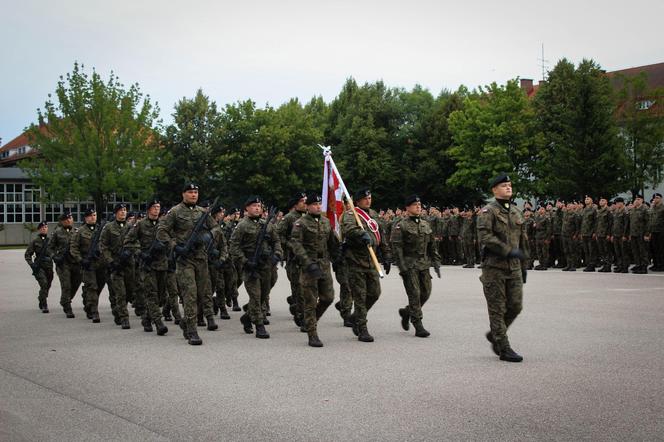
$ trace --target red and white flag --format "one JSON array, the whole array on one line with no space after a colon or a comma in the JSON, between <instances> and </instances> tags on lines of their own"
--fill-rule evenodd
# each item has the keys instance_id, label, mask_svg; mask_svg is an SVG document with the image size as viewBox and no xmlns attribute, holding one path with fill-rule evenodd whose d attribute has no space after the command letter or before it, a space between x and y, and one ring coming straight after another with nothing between
<instances>
[{"instance_id":1,"label":"red and white flag","mask_svg":"<svg viewBox=\"0 0 664 442\"><path fill-rule=\"evenodd\" d=\"M329 220L333 230L336 232L338 237L340 237L341 231L341 219L344 211L343 198L345 186L333 162L329 148L324 149L324 167L322 193L322 210L326 215Z\"/></svg>"}]
</instances>

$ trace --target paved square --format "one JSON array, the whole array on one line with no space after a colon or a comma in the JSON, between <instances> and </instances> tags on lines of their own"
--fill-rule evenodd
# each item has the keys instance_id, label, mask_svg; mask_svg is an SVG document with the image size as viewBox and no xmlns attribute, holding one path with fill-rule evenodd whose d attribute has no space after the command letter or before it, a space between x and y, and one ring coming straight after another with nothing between
<instances>
[{"instance_id":1,"label":"paved square","mask_svg":"<svg viewBox=\"0 0 664 442\"><path fill-rule=\"evenodd\" d=\"M271 340L259 340L243 332L237 312L214 333L201 329L202 347L190 347L171 321L167 337L143 332L138 318L131 316L132 330L122 330L113 323L106 291L102 294L101 325L85 320L79 291L73 303L76 319L66 319L60 308L57 276L49 297L50 315L37 310L37 288L20 250L0 251L0 440L286 440L291 441L350 440L661 440L664 433L664 274L641 275L547 272L530 272L524 298L524 310L509 333L513 347L525 357L523 364L506 364L493 355L483 335L489 326L478 271L444 266L442 279L434 279L432 298L424 308L424 324L433 336L424 340L401 330L397 311L407 300L397 272L384 279L382 297L369 314L369 329L377 341L371 344L358 342L331 306L321 321L318 332L326 347L320 349L308 348L306 337L291 321L286 302L288 282L282 269L272 295ZM240 289L242 302L247 300L246 291Z\"/></svg>"}]
</instances>

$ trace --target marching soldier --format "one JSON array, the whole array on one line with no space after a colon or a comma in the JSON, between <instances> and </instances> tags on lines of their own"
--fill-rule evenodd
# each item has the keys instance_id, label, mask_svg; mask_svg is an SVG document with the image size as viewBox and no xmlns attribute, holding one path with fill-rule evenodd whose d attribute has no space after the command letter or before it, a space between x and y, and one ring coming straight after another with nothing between
<instances>
[{"instance_id":1,"label":"marching soldier","mask_svg":"<svg viewBox=\"0 0 664 442\"><path fill-rule=\"evenodd\" d=\"M136 223L128 232L124 241L124 246L133 253L138 255L139 265L139 281L141 290L144 294L145 304L145 310L142 317L142 324L145 332L153 332L152 324L153 322L157 330L157 335L162 336L168 332L168 328L163 324L159 304L159 299L166 299L167 266L166 253L166 245L156 239L157 228L159 221L159 215L161 207L160 201L155 199L147 203L147 216Z\"/></svg>"},{"instance_id":2,"label":"marching soldier","mask_svg":"<svg viewBox=\"0 0 664 442\"><path fill-rule=\"evenodd\" d=\"M210 214L216 224L212 231L212 241L208 248L208 263L212 290L216 295L212 302L216 310L218 309L220 313L220 319L225 320L230 320L230 316L227 310L226 301L226 295L224 275L224 267L230 265L228 258L228 246L221 225L224 215L224 209L220 206L212 208Z\"/></svg>"},{"instance_id":3,"label":"marching soldier","mask_svg":"<svg viewBox=\"0 0 664 442\"><path fill-rule=\"evenodd\" d=\"M552 222L544 206L540 206L534 223L535 241L539 263L535 268L535 270L547 270L549 265L549 246L552 235Z\"/></svg>"},{"instance_id":4,"label":"marching soldier","mask_svg":"<svg viewBox=\"0 0 664 442\"><path fill-rule=\"evenodd\" d=\"M101 233L100 250L103 260L106 264L109 270L109 291L112 311L116 324L121 325L122 329L130 329L127 307L127 286L131 285L130 275L126 268L133 266L132 254L130 250L124 247L124 240L129 228L126 222L127 213L126 204L119 203L114 207L115 220L105 225Z\"/></svg>"},{"instance_id":5,"label":"marching soldier","mask_svg":"<svg viewBox=\"0 0 664 442\"><path fill-rule=\"evenodd\" d=\"M60 303L67 318L75 318L71 305L71 302L81 283L81 273L80 266L75 263L70 253L70 244L73 233L73 219L70 213L63 213L59 218L59 223L54 232L48 245L49 253L56 265L56 271L60 282L61 290L61 294Z\"/></svg>"},{"instance_id":6,"label":"marching soldier","mask_svg":"<svg viewBox=\"0 0 664 442\"><path fill-rule=\"evenodd\" d=\"M49 243L51 239L48 236L48 223L43 221L38 224L38 234L36 238L32 240L25 252L24 257L31 269L32 273L39 285L38 301L39 309L44 313L49 313L47 300L53 277L53 262L49 253Z\"/></svg>"},{"instance_id":7,"label":"marching soldier","mask_svg":"<svg viewBox=\"0 0 664 442\"><path fill-rule=\"evenodd\" d=\"M234 260L230 259L229 265L224 267L224 282L226 293L226 304L228 307L232 307L232 311L241 311L238 301L239 294L238 289L241 284L241 276L238 272L236 264ZM238 224L240 219L240 211L238 208L234 208L231 212L229 219L225 221L223 229L226 240L230 249L230 239L234 230Z\"/></svg>"},{"instance_id":8,"label":"marching soldier","mask_svg":"<svg viewBox=\"0 0 664 442\"><path fill-rule=\"evenodd\" d=\"M339 251L339 241L327 218L321 215L322 199L319 194L311 194L306 197L307 213L293 223L289 244L289 248L299 263L300 273L301 292L304 308L304 326L308 334L308 345L314 347L323 347L317 333L317 323L334 299L334 292L330 264L338 259Z\"/></svg>"},{"instance_id":9,"label":"marching soldier","mask_svg":"<svg viewBox=\"0 0 664 442\"><path fill-rule=\"evenodd\" d=\"M436 273L440 279L440 257L438 253L438 245L429 222L421 218L421 199L416 195L411 195L404 200L406 216L397 222L392 229L391 243L392 251L408 297L408 306L399 310L403 330L409 330L409 320L414 325L416 337L426 338L431 334L422 325L423 316L422 308L429 298L431 293L431 276L429 272L429 267L434 267Z\"/></svg>"},{"instance_id":10,"label":"marching soldier","mask_svg":"<svg viewBox=\"0 0 664 442\"><path fill-rule=\"evenodd\" d=\"M339 258L333 264L333 268L337 282L339 283L340 299L334 306L339 312L345 327L352 327L353 323L351 318L353 306L353 301L351 288L348 277L348 267L345 256L347 245L345 238L340 246L340 251ZM345 216L353 216L349 214L350 206L344 195L344 212L340 221L343 224Z\"/></svg>"},{"instance_id":11,"label":"marching soldier","mask_svg":"<svg viewBox=\"0 0 664 442\"><path fill-rule=\"evenodd\" d=\"M207 256L205 248L211 239L210 231L215 227L212 219L204 209L197 205L199 194L199 187L193 183L189 183L183 189L182 196L183 200L169 211L158 224L157 231L157 239L171 245L176 257L176 271L177 285L183 300L184 308L184 316L179 325L183 331L183 335L190 345L201 345L202 341L197 332L197 309L198 299L203 300L204 314L207 320L207 330L214 330L218 328L214 320L212 305L205 302L206 296L210 291L210 279L208 271ZM194 232L195 227L199 221L203 224L199 232ZM191 236L196 233L196 237Z\"/></svg>"},{"instance_id":12,"label":"marching soldier","mask_svg":"<svg viewBox=\"0 0 664 442\"><path fill-rule=\"evenodd\" d=\"M629 233L631 246L634 259L636 265L632 268L632 272L636 274L647 274L649 261L646 240L649 239L649 217L648 210L643 203L643 195L636 195L633 208L629 213Z\"/></svg>"},{"instance_id":13,"label":"marching soldier","mask_svg":"<svg viewBox=\"0 0 664 442\"><path fill-rule=\"evenodd\" d=\"M242 279L249 296L248 311L241 318L244 330L248 334L252 333L252 322L256 327L256 337L262 339L271 337L265 328L265 304L272 286L272 266L281 260L282 251L278 235L273 224L266 224L266 220L262 218L263 207L261 198L257 196L251 196L245 203L246 216L242 219L233 232L230 242L230 255L242 270ZM257 244L257 239L263 227L266 234L261 244Z\"/></svg>"},{"instance_id":14,"label":"marching soldier","mask_svg":"<svg viewBox=\"0 0 664 442\"><path fill-rule=\"evenodd\" d=\"M70 253L74 261L80 264L82 269L83 297L87 317L94 323L100 323L100 318L98 308L99 296L106 282L106 269L100 259L98 239L102 227L96 224L97 218L97 212L93 209L89 209L83 213L84 223L72 236L70 247ZM95 235L97 239L95 244Z\"/></svg>"},{"instance_id":15,"label":"marching soldier","mask_svg":"<svg viewBox=\"0 0 664 442\"><path fill-rule=\"evenodd\" d=\"M493 351L504 361L513 362L520 362L524 359L511 348L507 335L507 329L516 318L522 309L523 289L526 274L525 263L528 253L528 239L526 234L523 215L519 209L511 203L512 190L510 177L502 173L489 182L495 199L482 209L478 225L483 258L481 280L488 307L490 326L491 331L485 335L491 343Z\"/></svg>"},{"instance_id":16,"label":"marching soldier","mask_svg":"<svg viewBox=\"0 0 664 442\"><path fill-rule=\"evenodd\" d=\"M358 191L355 195L356 205L356 211L361 223L362 227L358 226L355 216L351 214L343 218L342 233L347 242L346 256L349 272L349 282L352 288L355 310L353 314L353 332L358 336L358 340L364 342L373 342L374 338L369 333L367 327L367 313L379 298L381 292L379 274L372 262L368 247L381 251L385 273L389 274L391 266L391 257L389 248L383 240L383 235L376 220L377 216L376 212L371 210L372 198L370 190L365 188Z\"/></svg>"}]
</instances>

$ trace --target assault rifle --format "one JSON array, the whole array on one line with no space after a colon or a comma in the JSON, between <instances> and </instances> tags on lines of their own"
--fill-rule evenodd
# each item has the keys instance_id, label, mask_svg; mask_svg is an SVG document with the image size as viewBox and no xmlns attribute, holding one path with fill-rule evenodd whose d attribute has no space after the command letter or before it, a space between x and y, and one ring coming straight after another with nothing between
<instances>
[{"instance_id":1,"label":"assault rifle","mask_svg":"<svg viewBox=\"0 0 664 442\"><path fill-rule=\"evenodd\" d=\"M199 241L199 234L202 230L209 215L206 211L198 219L190 235L187 239L184 244L175 246L174 251L176 256L175 257L176 260L181 257L187 257L192 252ZM214 207L217 203L219 198L218 196L214 201L210 207Z\"/></svg>"},{"instance_id":2,"label":"assault rifle","mask_svg":"<svg viewBox=\"0 0 664 442\"><path fill-rule=\"evenodd\" d=\"M107 222L103 221L96 227L96 229L92 239L91 243L85 258L82 261L82 266L84 270L90 270L91 265L93 261L99 258L99 251L98 247L101 233Z\"/></svg>"},{"instance_id":3,"label":"assault rifle","mask_svg":"<svg viewBox=\"0 0 664 442\"><path fill-rule=\"evenodd\" d=\"M257 266L262 255L262 247L267 231L267 229L271 221L276 215L276 207L273 206L269 209L268 216L265 221L260 230L256 239L254 255L252 257L247 263L248 266L251 270L251 276L254 277L255 275Z\"/></svg>"},{"instance_id":4,"label":"assault rifle","mask_svg":"<svg viewBox=\"0 0 664 442\"><path fill-rule=\"evenodd\" d=\"M35 260L30 266L32 270L32 274L35 278L36 277L40 269L40 264L44 258L46 256L49 239L47 236L43 244L42 248L39 253L36 257Z\"/></svg>"},{"instance_id":5,"label":"assault rifle","mask_svg":"<svg viewBox=\"0 0 664 442\"><path fill-rule=\"evenodd\" d=\"M157 255L164 250L164 244L156 238L152 242L150 246L147 251L141 252L139 256L140 260L140 264L145 271L149 272L152 270L151 266Z\"/></svg>"}]
</instances>

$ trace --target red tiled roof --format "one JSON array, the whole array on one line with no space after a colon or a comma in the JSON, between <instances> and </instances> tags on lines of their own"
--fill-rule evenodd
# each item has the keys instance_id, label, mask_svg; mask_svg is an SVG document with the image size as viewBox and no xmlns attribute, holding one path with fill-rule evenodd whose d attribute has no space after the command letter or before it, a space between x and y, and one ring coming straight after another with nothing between
<instances>
[{"instance_id":1,"label":"red tiled roof","mask_svg":"<svg viewBox=\"0 0 664 442\"><path fill-rule=\"evenodd\" d=\"M620 84L619 76L633 77L638 75L642 72L646 73L647 77L647 84L650 89L664 87L664 63L657 63L657 64L635 67L609 72L605 75L612 79L612 83L616 86Z\"/></svg>"},{"instance_id":2,"label":"red tiled roof","mask_svg":"<svg viewBox=\"0 0 664 442\"><path fill-rule=\"evenodd\" d=\"M24 132L18 136L1 147L0 148L0 153L8 150L26 146L30 144L27 132ZM40 126L40 130L42 133L46 133L47 129L45 125Z\"/></svg>"}]
</instances>

